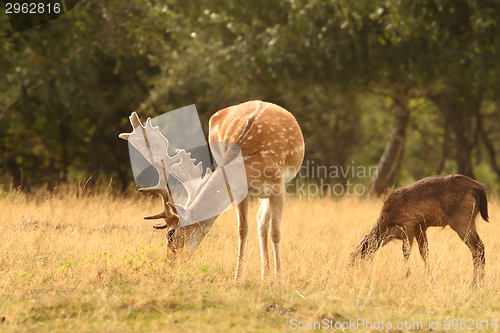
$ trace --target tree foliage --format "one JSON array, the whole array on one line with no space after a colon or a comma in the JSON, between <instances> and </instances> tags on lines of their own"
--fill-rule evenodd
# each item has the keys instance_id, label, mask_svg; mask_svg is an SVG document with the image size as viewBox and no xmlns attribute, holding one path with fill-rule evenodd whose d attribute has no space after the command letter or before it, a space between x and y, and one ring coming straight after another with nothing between
<instances>
[{"instance_id":1,"label":"tree foliage","mask_svg":"<svg viewBox=\"0 0 500 333\"><path fill-rule=\"evenodd\" d=\"M322 165L377 165L391 134L394 106L398 103L402 86L408 87L408 120L403 153L395 162L396 172L388 186L433 174L459 172L500 187L499 100L498 28L500 13L500 1L419 0L408 2L391 0L357 1L286 0L238 2L233 0L157 1L83 1L66 15L44 25L18 33L11 33L6 14L0 17L0 160L2 167L0 182L25 187L45 185L50 188L63 181L114 177L125 189L132 181L127 147L116 135L128 130L127 116L135 109L143 116L154 116L190 104L196 104L205 128L211 114L222 108L251 99L261 99L279 104L296 115L306 138L306 157Z\"/></svg>"}]
</instances>

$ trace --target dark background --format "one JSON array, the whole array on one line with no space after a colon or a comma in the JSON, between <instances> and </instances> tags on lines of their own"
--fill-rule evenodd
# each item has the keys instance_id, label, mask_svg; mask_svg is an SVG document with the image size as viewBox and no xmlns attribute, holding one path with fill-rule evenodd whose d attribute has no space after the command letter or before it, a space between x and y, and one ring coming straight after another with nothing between
<instances>
[{"instance_id":1,"label":"dark background","mask_svg":"<svg viewBox=\"0 0 500 333\"><path fill-rule=\"evenodd\" d=\"M108 184L111 177L118 191L134 187L126 142L118 138L119 133L130 132L129 115L135 109L143 119L195 103L206 131L210 116L219 109L253 99L269 101L285 107L297 117L306 139L306 159L328 166L379 166L380 177L372 183L372 190L379 194L388 186L398 186L429 175L444 173L463 173L487 184L491 192L500 190L500 40L498 34L500 22L500 1L417 0L413 1L346 0L330 1L255 1L213 0L173 1L82 1L67 14L44 25L13 34L6 14L0 9L0 182L6 189L19 188L27 192L53 188L62 182L83 182L91 176L90 184L101 181ZM345 182L339 177L328 182ZM354 181L368 183L369 178Z\"/></svg>"}]
</instances>

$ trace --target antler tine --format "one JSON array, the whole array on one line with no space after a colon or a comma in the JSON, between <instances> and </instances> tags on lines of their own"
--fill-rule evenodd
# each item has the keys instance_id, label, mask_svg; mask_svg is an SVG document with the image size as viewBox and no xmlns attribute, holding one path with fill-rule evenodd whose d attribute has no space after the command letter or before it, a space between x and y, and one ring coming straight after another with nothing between
<instances>
[{"instance_id":1,"label":"antler tine","mask_svg":"<svg viewBox=\"0 0 500 333\"><path fill-rule=\"evenodd\" d=\"M123 139L128 141L128 139L130 135L130 133L121 133L120 135L119 133L119 138Z\"/></svg>"},{"instance_id":2,"label":"antler tine","mask_svg":"<svg viewBox=\"0 0 500 333\"><path fill-rule=\"evenodd\" d=\"M164 229L168 227L168 224L164 223L165 224L157 224L152 227L155 229Z\"/></svg>"},{"instance_id":3,"label":"antler tine","mask_svg":"<svg viewBox=\"0 0 500 333\"><path fill-rule=\"evenodd\" d=\"M155 219L164 218L166 222L154 225L153 228L158 229L164 229L170 226L167 222L168 221L168 217L166 213L166 209L165 207L165 211L161 213L152 216L146 217L144 218L147 219ZM170 208L172 216L170 217L178 218L178 214L176 213L175 206L169 202L167 202L165 206L167 206Z\"/></svg>"},{"instance_id":4,"label":"antler tine","mask_svg":"<svg viewBox=\"0 0 500 333\"><path fill-rule=\"evenodd\" d=\"M134 129L140 126L141 126L141 124L140 119L136 112L132 112L131 116L129 118L131 124L133 128ZM132 133L122 133L118 135L120 138L128 141L128 140Z\"/></svg>"},{"instance_id":5,"label":"antler tine","mask_svg":"<svg viewBox=\"0 0 500 333\"><path fill-rule=\"evenodd\" d=\"M202 179L203 169L201 161L195 165L196 160L191 157L191 153L181 149L177 150L180 160L178 163L172 164L170 169L170 173L182 183L188 194L188 200L185 206L189 205L189 204L195 197L197 192L203 183L208 180L211 174L211 170L208 167L205 175Z\"/></svg>"},{"instance_id":6,"label":"antler tine","mask_svg":"<svg viewBox=\"0 0 500 333\"><path fill-rule=\"evenodd\" d=\"M152 193L159 193L163 190L160 188L139 188L138 190L139 192Z\"/></svg>"},{"instance_id":7,"label":"antler tine","mask_svg":"<svg viewBox=\"0 0 500 333\"><path fill-rule=\"evenodd\" d=\"M138 189L142 192L147 192L158 193L162 199L164 210L163 212L153 215L144 217L145 220L160 219L162 218L166 221L163 223L159 223L153 226L153 228L158 229L164 229L168 227L173 223L175 224L175 220L178 216L175 206L173 203L173 199L169 191L165 189L155 189L148 188L144 189Z\"/></svg>"},{"instance_id":8,"label":"antler tine","mask_svg":"<svg viewBox=\"0 0 500 333\"><path fill-rule=\"evenodd\" d=\"M155 215L149 216L144 217L144 219L149 220L154 219L167 218L166 211L165 213L164 211L160 213Z\"/></svg>"},{"instance_id":9,"label":"antler tine","mask_svg":"<svg viewBox=\"0 0 500 333\"><path fill-rule=\"evenodd\" d=\"M139 117L135 111L134 111L129 118L131 124L134 129L140 126L141 126L140 118Z\"/></svg>"}]
</instances>

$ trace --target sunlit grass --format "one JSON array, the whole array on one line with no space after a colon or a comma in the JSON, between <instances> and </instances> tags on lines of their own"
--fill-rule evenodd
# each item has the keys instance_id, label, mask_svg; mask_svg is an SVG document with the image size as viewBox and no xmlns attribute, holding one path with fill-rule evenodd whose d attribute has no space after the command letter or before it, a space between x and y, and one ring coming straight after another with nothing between
<instances>
[{"instance_id":1,"label":"sunlit grass","mask_svg":"<svg viewBox=\"0 0 500 333\"><path fill-rule=\"evenodd\" d=\"M490 200L490 225L478 219L479 232L486 246L486 279L481 289L470 290L472 263L470 252L451 229L429 229L430 267L427 273L415 247L410 260L412 272L409 278L405 278L400 242L393 242L379 251L373 263L352 272L348 271L349 254L373 224L381 208L382 201L349 197L339 200L324 199L304 200L298 198L288 199L282 229L282 250L285 284L281 285L272 280L262 281L260 275L260 255L255 217L258 202L252 201L250 209L250 233L247 249L247 278L243 284L232 284L235 268L238 242L236 216L233 209L220 217L192 259L188 261L172 261L165 246L165 231L155 231L142 217L160 211L160 199L138 193L124 197L115 197L105 191L92 193L79 189L61 189L55 194L30 199L19 193L1 193L0 208L0 323L0 331L101 331L236 332L279 332L290 330L292 318L302 322L327 320L344 321L362 319L388 322L421 321L426 329L429 320L439 320L442 332L444 319L495 319L500 317L498 283L500 274L498 237L500 230L499 201Z\"/></svg>"}]
</instances>

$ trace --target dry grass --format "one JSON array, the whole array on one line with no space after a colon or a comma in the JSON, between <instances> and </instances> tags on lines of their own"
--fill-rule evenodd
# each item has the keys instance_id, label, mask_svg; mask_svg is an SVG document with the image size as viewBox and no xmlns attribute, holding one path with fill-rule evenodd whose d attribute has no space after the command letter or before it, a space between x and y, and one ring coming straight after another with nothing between
<instances>
[{"instance_id":1,"label":"dry grass","mask_svg":"<svg viewBox=\"0 0 500 333\"><path fill-rule=\"evenodd\" d=\"M395 242L380 250L373 264L350 274L346 268L350 253L375 221L381 207L381 202L356 198L303 200L291 199L286 208L282 230L282 247L286 285L260 280L260 256L255 223L256 202L252 202L247 262L247 278L244 284L232 285L236 261L237 235L235 212L231 210L220 217L194 257L186 262L173 262L167 254L164 231L156 231L141 217L160 210L159 199L137 194L127 198L116 198L106 193L81 195L80 191L62 189L58 194L30 200L17 193L2 193L0 204L0 226L2 233L0 247L0 331L75 331L98 332L102 331L235 332L288 332L292 318L302 322L329 319L339 321L366 319L371 321L420 322L427 328L428 320L439 321L439 331L443 331L445 319L479 319L491 321L500 317L498 282L500 273L498 236L500 232L499 201L490 200L490 224L478 221L479 232L486 246L487 276L481 289L470 290L472 263L470 252L452 230L429 229L430 270L427 274L415 248L411 256L412 275L405 279L400 242Z\"/></svg>"}]
</instances>

